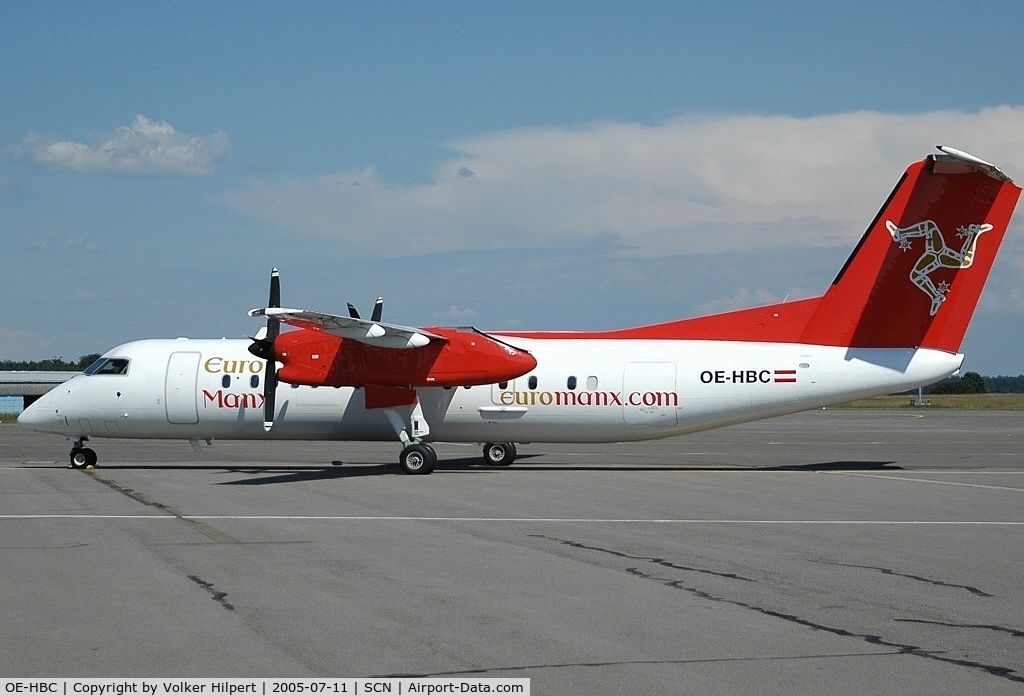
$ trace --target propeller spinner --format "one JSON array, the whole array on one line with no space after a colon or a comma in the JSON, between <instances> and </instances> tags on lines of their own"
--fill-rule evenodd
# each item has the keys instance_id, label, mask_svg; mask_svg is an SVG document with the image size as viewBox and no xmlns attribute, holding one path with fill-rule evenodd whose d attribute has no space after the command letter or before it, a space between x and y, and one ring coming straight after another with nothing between
<instances>
[{"instance_id":1,"label":"propeller spinner","mask_svg":"<svg viewBox=\"0 0 1024 696\"><path fill-rule=\"evenodd\" d=\"M265 329L261 329L248 348L250 353L266 361L264 380L264 428L268 433L273 426L276 403L276 392L278 383L274 345L280 331L280 320L273 316L267 316L267 324ZM278 269L274 267L271 274L268 308L280 308L281 296L280 279Z\"/></svg>"}]
</instances>

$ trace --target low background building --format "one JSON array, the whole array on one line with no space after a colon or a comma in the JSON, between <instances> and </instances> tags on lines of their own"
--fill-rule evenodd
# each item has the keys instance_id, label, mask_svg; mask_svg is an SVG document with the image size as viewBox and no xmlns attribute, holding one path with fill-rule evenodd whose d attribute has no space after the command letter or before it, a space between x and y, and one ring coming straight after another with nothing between
<instances>
[{"instance_id":1,"label":"low background building","mask_svg":"<svg viewBox=\"0 0 1024 696\"><path fill-rule=\"evenodd\" d=\"M0 413L19 413L41 396L50 390L79 373L72 371L0 371Z\"/></svg>"}]
</instances>

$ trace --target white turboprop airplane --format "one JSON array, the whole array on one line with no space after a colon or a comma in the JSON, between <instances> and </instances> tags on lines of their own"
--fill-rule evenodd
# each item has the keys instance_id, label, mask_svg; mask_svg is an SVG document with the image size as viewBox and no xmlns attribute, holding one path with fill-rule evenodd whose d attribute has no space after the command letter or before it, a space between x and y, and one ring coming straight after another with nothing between
<instances>
[{"instance_id":1,"label":"white turboprop airplane","mask_svg":"<svg viewBox=\"0 0 1024 696\"><path fill-rule=\"evenodd\" d=\"M88 369L37 400L19 416L20 425L65 436L72 443L71 466L94 467L98 455L84 443L98 437L187 439L197 448L216 439L400 440L399 466L406 474L430 474L438 459L429 441L482 442L484 459L490 465L511 465L522 442L611 442L662 438L926 385L956 373L965 357L958 352L1021 190L996 167L967 153L939 146L940 152L910 165L830 287L819 297L636 328L603 332L481 332L472 328L411 328L382 322L380 299L368 321L349 305L348 317L281 307L278 271L272 273L269 306L249 312L268 321L253 340L141 340L114 347ZM278 332L282 321L299 330Z\"/></svg>"}]
</instances>

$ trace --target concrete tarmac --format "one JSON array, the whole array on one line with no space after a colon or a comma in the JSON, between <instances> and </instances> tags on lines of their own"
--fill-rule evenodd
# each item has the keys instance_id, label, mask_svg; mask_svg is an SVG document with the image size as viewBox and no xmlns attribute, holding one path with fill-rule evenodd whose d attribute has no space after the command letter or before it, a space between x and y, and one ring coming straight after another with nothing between
<instances>
[{"instance_id":1,"label":"concrete tarmac","mask_svg":"<svg viewBox=\"0 0 1024 696\"><path fill-rule=\"evenodd\" d=\"M431 477L398 475L396 443L218 442L198 456L184 441L95 440L101 467L89 472L66 469L68 445L59 438L0 424L0 674L6 677L510 676L531 678L533 694L1020 694L1024 686L1024 412L823 410L662 441L613 445L525 445L511 468L483 467L478 446L437 444L441 463Z\"/></svg>"}]
</instances>

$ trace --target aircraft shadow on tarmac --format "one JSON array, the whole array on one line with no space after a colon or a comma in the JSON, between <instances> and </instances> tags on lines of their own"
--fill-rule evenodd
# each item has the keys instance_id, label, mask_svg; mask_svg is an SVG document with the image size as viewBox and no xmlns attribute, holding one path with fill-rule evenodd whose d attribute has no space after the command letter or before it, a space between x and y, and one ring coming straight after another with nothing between
<instances>
[{"instance_id":1,"label":"aircraft shadow on tarmac","mask_svg":"<svg viewBox=\"0 0 1024 696\"><path fill-rule=\"evenodd\" d=\"M673 472L728 472L742 473L792 471L822 472L863 471L897 471L905 469L892 461L850 460L846 461L818 462L803 464L792 464L768 466L729 464L712 465L676 464L652 465L589 465L567 464L540 464L516 467L515 465L506 469L479 466L471 468L502 471L616 471L627 472L631 471L648 472L666 471ZM437 472L444 468L439 463Z\"/></svg>"},{"instance_id":2,"label":"aircraft shadow on tarmac","mask_svg":"<svg viewBox=\"0 0 1024 696\"><path fill-rule=\"evenodd\" d=\"M513 474L543 471L560 472L584 471L633 472L704 472L743 473L791 471L795 472L898 471L904 469L893 461L849 460L768 466L714 465L622 465L526 464L526 460L546 456L542 454L521 454L517 461L518 466L500 467L486 466L479 457L446 458L438 462L435 473ZM246 478L219 482L215 485L251 486L375 476L400 475L395 464L375 462L342 462L336 460L329 465L309 464L234 464L229 463L207 464L174 464L104 465L101 469L111 471L133 469L226 472L248 475Z\"/></svg>"},{"instance_id":3,"label":"aircraft shadow on tarmac","mask_svg":"<svg viewBox=\"0 0 1024 696\"><path fill-rule=\"evenodd\" d=\"M273 472L278 472L277 476L260 476L232 481L224 481L217 485L261 485L318 480L393 475L401 475L396 464L386 463L367 463L334 461L330 467L302 467L302 471L290 470L275 466L261 467L219 467L235 472L255 475ZM480 457L446 458L438 463L434 471L438 473L468 472L491 473L514 470L514 468L485 466ZM519 459L524 459L543 455L522 455Z\"/></svg>"},{"instance_id":4,"label":"aircraft shadow on tarmac","mask_svg":"<svg viewBox=\"0 0 1024 696\"><path fill-rule=\"evenodd\" d=\"M896 471L904 469L891 461L838 461L763 467L696 466L688 465L585 466L565 464L500 467L486 466L476 456L458 459L448 459L438 463L435 474L455 473L508 474L543 471L561 472L574 471L702 472L733 472L740 473L790 471L820 472L865 471ZM279 468L229 467L231 471L256 475L251 478L222 482L217 485L260 485L330 479L388 475L399 475L394 465L390 464L354 464L324 468L309 467L299 471L293 470L283 471ZM277 471L277 476L258 475ZM539 455L524 455L521 459L543 456Z\"/></svg>"},{"instance_id":5,"label":"aircraft shadow on tarmac","mask_svg":"<svg viewBox=\"0 0 1024 696\"><path fill-rule=\"evenodd\" d=\"M824 472L861 471L895 471L904 470L904 467L896 465L894 461L839 461L814 463L799 465L785 465L769 467L755 467L754 470L767 471L820 471Z\"/></svg>"}]
</instances>

